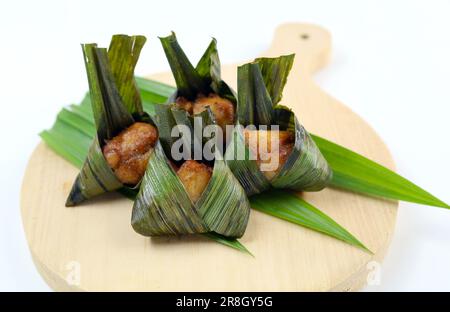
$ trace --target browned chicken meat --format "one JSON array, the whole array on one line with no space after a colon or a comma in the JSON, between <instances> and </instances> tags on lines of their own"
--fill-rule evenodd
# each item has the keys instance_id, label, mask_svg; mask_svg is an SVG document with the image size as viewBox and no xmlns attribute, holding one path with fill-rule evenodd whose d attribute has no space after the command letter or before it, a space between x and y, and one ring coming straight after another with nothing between
<instances>
[{"instance_id":1,"label":"browned chicken meat","mask_svg":"<svg viewBox=\"0 0 450 312\"><path fill-rule=\"evenodd\" d=\"M274 178L278 173L287 160L294 146L294 137L292 133L287 131L253 130L244 129L244 135L245 143L256 157L256 161L258 166L267 179L270 180ZM272 136L274 133L278 133L278 144L272 146ZM276 163L276 159L273 158L278 156L278 163ZM277 143L275 139L273 143ZM265 147L260 145L265 144Z\"/></svg>"},{"instance_id":2,"label":"browned chicken meat","mask_svg":"<svg viewBox=\"0 0 450 312\"><path fill-rule=\"evenodd\" d=\"M216 119L218 125L225 131L226 129L226 125L232 125L234 120L234 106L232 102L226 99L222 98L215 94L212 93L207 96L199 95L193 103L182 97L178 97L176 101L177 106L182 109L192 114L198 114L204 111L209 106L211 110Z\"/></svg>"},{"instance_id":3,"label":"browned chicken meat","mask_svg":"<svg viewBox=\"0 0 450 312\"><path fill-rule=\"evenodd\" d=\"M178 170L177 174L185 188L191 200L195 203L201 196L206 187L207 186L212 175L212 169L204 164L198 162L194 160L186 160L181 166Z\"/></svg>"},{"instance_id":4,"label":"browned chicken meat","mask_svg":"<svg viewBox=\"0 0 450 312\"><path fill-rule=\"evenodd\" d=\"M193 103L185 98L180 96L176 99L176 103L177 107L183 110L184 110L190 114L194 113L193 112Z\"/></svg>"},{"instance_id":5,"label":"browned chicken meat","mask_svg":"<svg viewBox=\"0 0 450 312\"><path fill-rule=\"evenodd\" d=\"M233 125L234 115L234 107L232 102L226 99L222 98L215 94L210 94L208 97L202 96L197 97L193 107L193 113L198 114L204 111L209 106L216 120L218 125L225 131L226 129L226 125Z\"/></svg>"},{"instance_id":6,"label":"browned chicken meat","mask_svg":"<svg viewBox=\"0 0 450 312\"><path fill-rule=\"evenodd\" d=\"M136 185L142 178L145 172L150 154L154 147L158 137L158 133L156 128L149 124L141 122L137 122L121 132L111 140L108 140L103 148L103 154L107 162L114 172L117 177L122 183L130 185Z\"/></svg>"}]
</instances>

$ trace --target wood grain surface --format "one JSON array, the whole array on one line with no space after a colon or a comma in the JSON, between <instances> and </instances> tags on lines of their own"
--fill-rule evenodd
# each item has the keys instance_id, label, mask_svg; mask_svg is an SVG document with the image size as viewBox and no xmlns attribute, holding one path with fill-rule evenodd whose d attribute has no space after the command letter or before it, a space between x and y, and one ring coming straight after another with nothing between
<instances>
[{"instance_id":1,"label":"wood grain surface","mask_svg":"<svg viewBox=\"0 0 450 312\"><path fill-rule=\"evenodd\" d=\"M337 240L301 227L252 210L247 231L241 241L251 250L255 258L201 237L194 236L177 238L146 238L135 233L130 224L132 202L116 194L109 194L74 208L65 208L64 204L78 170L49 149L44 143L40 143L30 158L23 182L21 197L21 208L24 227L30 250L38 270L52 289L59 291L261 291L348 291L361 289L366 282L374 261L380 262L388 248L395 225L398 203L331 189L316 193L303 194L304 198L329 215L355 235L376 254L371 255ZM296 59L284 93L282 104L291 107L308 130L354 150L392 169L394 164L387 148L371 127L344 105L321 90L312 79L312 74L326 64L331 52L331 38L328 32L318 26L303 24L284 24L277 28L271 47L262 56L296 53ZM223 67L223 77L232 87L236 85L236 65ZM170 73L149 76L173 85Z\"/></svg>"}]
</instances>

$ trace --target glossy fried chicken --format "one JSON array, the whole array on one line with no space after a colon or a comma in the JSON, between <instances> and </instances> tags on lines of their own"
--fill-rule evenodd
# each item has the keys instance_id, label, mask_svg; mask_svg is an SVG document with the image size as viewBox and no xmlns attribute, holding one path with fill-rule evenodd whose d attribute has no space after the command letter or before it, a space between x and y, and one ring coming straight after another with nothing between
<instances>
[{"instance_id":1,"label":"glossy fried chicken","mask_svg":"<svg viewBox=\"0 0 450 312\"><path fill-rule=\"evenodd\" d=\"M119 180L123 183L129 185L136 185L142 178L146 169L149 157L156 143L158 136L157 128L149 124L141 122L137 122L121 132L112 139L107 141L103 148L103 154L107 162L112 169Z\"/></svg>"},{"instance_id":2,"label":"glossy fried chicken","mask_svg":"<svg viewBox=\"0 0 450 312\"><path fill-rule=\"evenodd\" d=\"M182 97L178 97L176 101L177 106L191 114L198 114L206 110L206 107L210 107L211 111L216 119L217 123L222 129L225 133L226 125L233 125L234 117L234 106L232 102L227 99L219 97L217 94L212 93L207 96L199 95L194 102L189 101Z\"/></svg>"},{"instance_id":3,"label":"glossy fried chicken","mask_svg":"<svg viewBox=\"0 0 450 312\"><path fill-rule=\"evenodd\" d=\"M191 200L195 203L201 196L206 187L207 186L212 175L212 169L204 164L198 162L194 160L186 160L181 166L178 170L177 174L185 188Z\"/></svg>"},{"instance_id":4,"label":"glossy fried chicken","mask_svg":"<svg viewBox=\"0 0 450 312\"><path fill-rule=\"evenodd\" d=\"M287 160L292 151L294 144L294 137L292 133L287 131L254 130L244 129L244 137L245 143L256 157L256 161L258 166L267 179L270 180L276 176ZM278 144L274 144L273 147L271 141L274 134L278 134ZM278 157L278 163L276 160L274 157ZM274 143L276 143L276 139L274 139ZM274 165L268 165L272 163Z\"/></svg>"}]
</instances>

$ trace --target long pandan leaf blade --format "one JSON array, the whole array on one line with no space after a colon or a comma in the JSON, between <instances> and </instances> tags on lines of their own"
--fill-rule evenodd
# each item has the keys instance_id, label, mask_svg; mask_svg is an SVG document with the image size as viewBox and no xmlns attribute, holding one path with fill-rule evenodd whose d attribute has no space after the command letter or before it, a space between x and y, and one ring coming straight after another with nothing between
<instances>
[{"instance_id":1,"label":"long pandan leaf blade","mask_svg":"<svg viewBox=\"0 0 450 312\"><path fill-rule=\"evenodd\" d=\"M58 115L58 119L73 126L74 127L79 128L81 132L89 136L90 136L96 131L95 126L92 122L92 121L73 111L69 111L68 109L64 108L63 108Z\"/></svg>"},{"instance_id":2,"label":"long pandan leaf blade","mask_svg":"<svg viewBox=\"0 0 450 312\"><path fill-rule=\"evenodd\" d=\"M170 97L175 91L174 87L151 80L145 79L146 78L135 77L135 80L140 92L144 108L147 113L153 104L161 104L166 102L168 97Z\"/></svg>"},{"instance_id":3,"label":"long pandan leaf blade","mask_svg":"<svg viewBox=\"0 0 450 312\"><path fill-rule=\"evenodd\" d=\"M314 140L328 162L333 169L333 178L330 184L334 187L389 199L400 200L450 209L450 206L416 185L403 177L381 165L374 162L350 150L318 136L312 135Z\"/></svg>"},{"instance_id":4,"label":"long pandan leaf blade","mask_svg":"<svg viewBox=\"0 0 450 312\"><path fill-rule=\"evenodd\" d=\"M52 128L44 131L40 133L41 138L58 154L78 168L81 168L87 155L88 151L93 139L93 133L88 136L79 130L80 129L65 122L58 117Z\"/></svg>"},{"instance_id":5,"label":"long pandan leaf blade","mask_svg":"<svg viewBox=\"0 0 450 312\"><path fill-rule=\"evenodd\" d=\"M370 253L373 253L349 232L324 213L294 194L285 191L275 190L250 197L250 201L252 208L276 217L311 229L325 234L350 244Z\"/></svg>"}]
</instances>

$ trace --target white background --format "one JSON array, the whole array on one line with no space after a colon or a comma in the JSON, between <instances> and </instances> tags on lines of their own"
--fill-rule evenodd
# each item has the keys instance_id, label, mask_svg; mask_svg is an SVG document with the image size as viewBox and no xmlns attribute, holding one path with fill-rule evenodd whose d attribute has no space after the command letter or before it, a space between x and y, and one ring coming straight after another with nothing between
<instances>
[{"instance_id":1,"label":"white background","mask_svg":"<svg viewBox=\"0 0 450 312\"><path fill-rule=\"evenodd\" d=\"M39 140L38 132L50 126L61 106L80 101L87 87L80 42L96 42L107 46L113 33L144 34L149 39L138 64L137 75L169 69L156 36L166 35L174 29L183 46L193 60L197 59L212 36L218 39L222 62L229 63L253 58L268 47L275 27L281 22L296 21L317 23L331 31L334 39L332 63L315 77L318 84L362 116L376 129L391 150L400 173L420 185L446 202L450 202L450 139L450 1L444 1L261 1L129 1L2 1L0 5L0 123L1 127L0 154L0 290L45 291L49 289L34 268L26 245L20 216L19 197L21 182L28 158ZM381 286L365 288L370 291L450 290L450 210L401 203L394 239L382 268Z\"/></svg>"}]
</instances>

